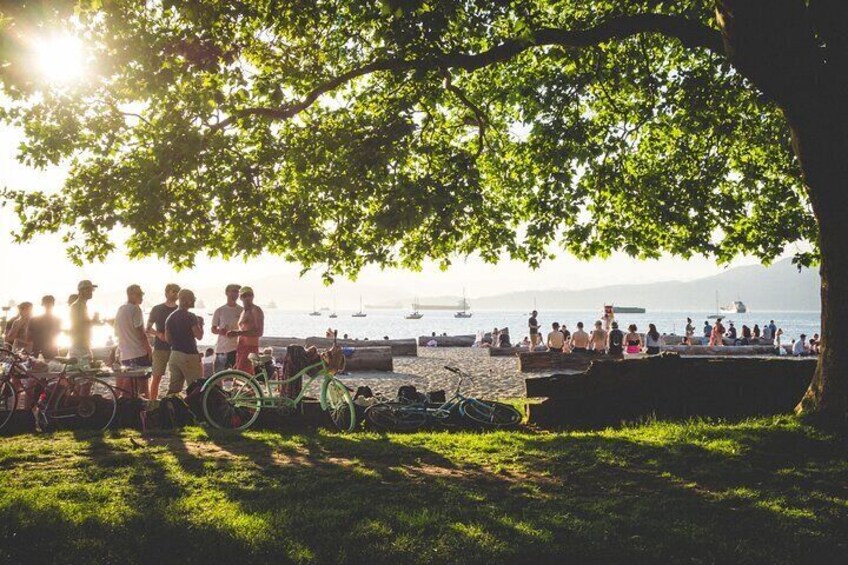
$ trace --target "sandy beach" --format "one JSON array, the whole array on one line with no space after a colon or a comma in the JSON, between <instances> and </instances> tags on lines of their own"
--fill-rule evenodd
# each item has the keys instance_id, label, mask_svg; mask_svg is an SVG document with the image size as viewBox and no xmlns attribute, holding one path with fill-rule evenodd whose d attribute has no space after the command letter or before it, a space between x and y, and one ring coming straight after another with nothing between
<instances>
[{"instance_id":1,"label":"sandy beach","mask_svg":"<svg viewBox=\"0 0 848 565\"><path fill-rule=\"evenodd\" d=\"M490 357L487 349L469 348L436 348L418 347L418 357L394 357L394 372L357 372L339 376L347 385L353 388L362 385L368 386L375 392L379 392L389 396L394 396L401 385L412 384L418 390L423 392L444 389L450 397L458 379L454 374L444 369L445 365L455 366L471 374L474 380L463 383L463 394L495 399L520 397L524 396L524 380L525 376L518 372L517 358L511 357ZM543 373L533 373L535 377Z\"/></svg>"}]
</instances>

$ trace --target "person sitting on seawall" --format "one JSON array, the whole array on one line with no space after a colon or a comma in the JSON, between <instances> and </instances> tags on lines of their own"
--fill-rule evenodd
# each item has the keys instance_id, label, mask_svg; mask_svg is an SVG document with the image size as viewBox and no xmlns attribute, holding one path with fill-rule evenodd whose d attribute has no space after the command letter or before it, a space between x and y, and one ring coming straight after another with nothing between
<instances>
[{"instance_id":1,"label":"person sitting on seawall","mask_svg":"<svg viewBox=\"0 0 848 565\"><path fill-rule=\"evenodd\" d=\"M761 333L759 326L755 324L752 330L753 339L755 340L759 340Z\"/></svg>"},{"instance_id":2,"label":"person sitting on seawall","mask_svg":"<svg viewBox=\"0 0 848 565\"><path fill-rule=\"evenodd\" d=\"M752 334L751 329L746 325L742 325L742 337L738 344L742 345L750 345Z\"/></svg>"},{"instance_id":3,"label":"person sitting on seawall","mask_svg":"<svg viewBox=\"0 0 848 565\"><path fill-rule=\"evenodd\" d=\"M529 347L531 343L531 342L528 336L525 336L520 345L523 347Z\"/></svg>"},{"instance_id":4,"label":"person sitting on seawall","mask_svg":"<svg viewBox=\"0 0 848 565\"><path fill-rule=\"evenodd\" d=\"M589 334L583 330L583 322L577 322L577 329L571 336L570 344L572 352L587 352L590 339Z\"/></svg>"},{"instance_id":5,"label":"person sitting on seawall","mask_svg":"<svg viewBox=\"0 0 848 565\"><path fill-rule=\"evenodd\" d=\"M815 333L810 339L808 343L809 347L809 353L812 355L818 355L820 352L820 343L819 334Z\"/></svg>"},{"instance_id":6,"label":"person sitting on seawall","mask_svg":"<svg viewBox=\"0 0 848 565\"><path fill-rule=\"evenodd\" d=\"M603 328L603 323L599 320L595 322L595 328L592 332L590 338L590 351L601 354L605 352L607 339L607 333Z\"/></svg>"},{"instance_id":7,"label":"person sitting on seawall","mask_svg":"<svg viewBox=\"0 0 848 565\"><path fill-rule=\"evenodd\" d=\"M546 343L549 351L563 352L563 349L565 345L565 341L563 335L559 330L559 324L556 322L552 322L552 331L548 333Z\"/></svg>"},{"instance_id":8,"label":"person sitting on seawall","mask_svg":"<svg viewBox=\"0 0 848 565\"><path fill-rule=\"evenodd\" d=\"M630 355L635 355L641 353L643 344L641 335L637 333L638 327L634 324L630 324L628 328L629 332L625 337L626 349L626 353Z\"/></svg>"},{"instance_id":9,"label":"person sitting on seawall","mask_svg":"<svg viewBox=\"0 0 848 565\"><path fill-rule=\"evenodd\" d=\"M729 325L726 336L731 340L732 345L737 345L737 331L735 327L733 322L729 322Z\"/></svg>"},{"instance_id":10,"label":"person sitting on seawall","mask_svg":"<svg viewBox=\"0 0 848 565\"><path fill-rule=\"evenodd\" d=\"M607 337L607 344L606 349L608 355L619 356L623 354L624 333L618 328L618 322L614 321L610 324L612 328Z\"/></svg>"},{"instance_id":11,"label":"person sitting on seawall","mask_svg":"<svg viewBox=\"0 0 848 565\"><path fill-rule=\"evenodd\" d=\"M795 341L793 345L792 352L793 356L805 356L809 354L805 343L806 341L806 334L801 334L799 340Z\"/></svg>"},{"instance_id":12,"label":"person sitting on seawall","mask_svg":"<svg viewBox=\"0 0 848 565\"><path fill-rule=\"evenodd\" d=\"M660 353L660 347L662 343L662 340L660 335L656 328L655 324L651 323L649 326L649 331L646 333L645 338L646 353L649 355L656 355Z\"/></svg>"},{"instance_id":13,"label":"person sitting on seawall","mask_svg":"<svg viewBox=\"0 0 848 565\"><path fill-rule=\"evenodd\" d=\"M762 327L762 332L761 336L764 343L770 343L773 339L773 334L771 333L770 326L765 323Z\"/></svg>"}]
</instances>

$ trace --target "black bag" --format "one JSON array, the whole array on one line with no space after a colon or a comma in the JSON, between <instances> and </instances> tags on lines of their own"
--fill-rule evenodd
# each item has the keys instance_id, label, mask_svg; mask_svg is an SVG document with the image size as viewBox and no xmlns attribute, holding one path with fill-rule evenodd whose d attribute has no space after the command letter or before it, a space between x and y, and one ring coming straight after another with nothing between
<instances>
[{"instance_id":1,"label":"black bag","mask_svg":"<svg viewBox=\"0 0 848 565\"><path fill-rule=\"evenodd\" d=\"M147 426L164 430L179 428L195 423L192 413L185 401L181 398L177 396L166 396L160 403L158 407L148 413L148 419Z\"/></svg>"},{"instance_id":2,"label":"black bag","mask_svg":"<svg viewBox=\"0 0 848 565\"><path fill-rule=\"evenodd\" d=\"M410 403L426 402L426 396L416 390L415 386L411 385L404 385L399 388L397 397L399 402Z\"/></svg>"},{"instance_id":3,"label":"black bag","mask_svg":"<svg viewBox=\"0 0 848 565\"><path fill-rule=\"evenodd\" d=\"M428 404L429 403L440 404L444 404L446 401L446 395L445 390L439 390L435 391L431 391L426 394Z\"/></svg>"},{"instance_id":4,"label":"black bag","mask_svg":"<svg viewBox=\"0 0 848 565\"><path fill-rule=\"evenodd\" d=\"M130 428L142 431L145 429L145 421L144 417L145 407L145 402L139 398L118 398L116 406L116 415L113 423L113 427L122 428Z\"/></svg>"},{"instance_id":5,"label":"black bag","mask_svg":"<svg viewBox=\"0 0 848 565\"><path fill-rule=\"evenodd\" d=\"M353 400L355 401L360 398L368 399L369 398L373 398L373 392L371 388L367 386L359 386L356 391Z\"/></svg>"}]
</instances>

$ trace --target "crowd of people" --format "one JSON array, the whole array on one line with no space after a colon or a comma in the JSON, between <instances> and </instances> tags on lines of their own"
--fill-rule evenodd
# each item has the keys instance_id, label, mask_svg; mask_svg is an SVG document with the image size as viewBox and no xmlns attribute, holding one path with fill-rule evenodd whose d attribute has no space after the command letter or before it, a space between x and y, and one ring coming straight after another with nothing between
<instances>
[{"instance_id":1,"label":"crowd of people","mask_svg":"<svg viewBox=\"0 0 848 565\"><path fill-rule=\"evenodd\" d=\"M647 331L641 334L636 324L629 324L625 334L619 327L619 323L609 316L595 322L594 327L590 332L585 331L583 322L577 322L575 331L571 332L564 323L552 322L550 331L544 336L538 320L538 311L534 310L528 321L529 335L520 343L531 351L591 352L615 355L626 354L659 354L667 336L661 335L653 323L649 323ZM687 318L685 333L680 342L684 345L706 345L714 347L727 346L762 345L773 346L778 354L791 354L797 356L817 355L821 348L819 334L814 334L808 341L805 333L789 344L783 343L783 329L776 327L774 320L760 327L757 323L751 328L744 324L739 333L732 321L725 326L722 318L717 318L714 325L705 320L703 330L703 340L695 338L695 327L691 318Z\"/></svg>"},{"instance_id":2,"label":"crowd of people","mask_svg":"<svg viewBox=\"0 0 848 565\"><path fill-rule=\"evenodd\" d=\"M145 294L139 285L132 284L126 290L127 301L118 308L114 321L114 330L117 340L114 352L114 364L129 368L150 368L150 379L142 387L150 400L156 400L162 379L166 372L170 375L168 393L180 393L183 387L204 376L204 365L197 344L204 335L204 319L192 312L196 300L193 292L174 284L165 285L163 301L152 308L145 323L141 307ZM250 354L259 352L259 341L264 332L264 312L255 302L252 287L229 284L225 289L226 302L213 312L210 331L218 337L212 355L207 350L205 358L214 356L213 371L233 368L253 374L253 365L249 358ZM57 341L62 330L60 320L54 313L56 301L53 296L44 296L41 301L43 313L34 317L32 302L20 302L17 315L7 322L3 340L14 351L35 359L48 362L58 357ZM97 286L87 279L77 284L77 292L68 298L70 324L68 356L76 359L81 366L89 366L92 360L92 328L101 321L89 315L88 305ZM129 386L118 377L116 384L119 390L126 390Z\"/></svg>"}]
</instances>

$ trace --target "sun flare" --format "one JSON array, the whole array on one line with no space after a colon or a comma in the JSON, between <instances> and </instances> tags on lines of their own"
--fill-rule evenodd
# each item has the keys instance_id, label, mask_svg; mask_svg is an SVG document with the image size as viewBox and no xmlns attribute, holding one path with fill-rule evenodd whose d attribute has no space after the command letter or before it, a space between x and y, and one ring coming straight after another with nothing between
<instances>
[{"instance_id":1,"label":"sun flare","mask_svg":"<svg viewBox=\"0 0 848 565\"><path fill-rule=\"evenodd\" d=\"M66 84L76 81L84 75L86 70L85 52L83 43L78 37L68 34L59 34L50 36L39 41L34 46L36 67L44 80L51 83Z\"/></svg>"}]
</instances>

